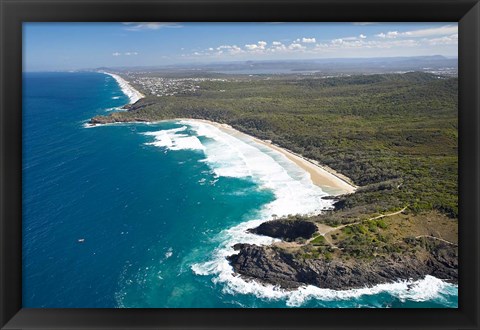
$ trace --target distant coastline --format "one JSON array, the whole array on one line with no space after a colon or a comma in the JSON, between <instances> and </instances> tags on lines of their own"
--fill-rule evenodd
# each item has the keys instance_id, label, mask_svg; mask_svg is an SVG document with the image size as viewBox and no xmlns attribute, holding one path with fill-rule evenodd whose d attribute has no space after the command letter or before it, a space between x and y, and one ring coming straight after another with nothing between
<instances>
[{"instance_id":1,"label":"distant coastline","mask_svg":"<svg viewBox=\"0 0 480 330\"><path fill-rule=\"evenodd\" d=\"M104 71L99 72L110 76L116 80L120 87L122 91L129 99L129 105L133 105L141 99L145 97L145 95L144 95L133 87L124 79L118 75Z\"/></svg>"}]
</instances>

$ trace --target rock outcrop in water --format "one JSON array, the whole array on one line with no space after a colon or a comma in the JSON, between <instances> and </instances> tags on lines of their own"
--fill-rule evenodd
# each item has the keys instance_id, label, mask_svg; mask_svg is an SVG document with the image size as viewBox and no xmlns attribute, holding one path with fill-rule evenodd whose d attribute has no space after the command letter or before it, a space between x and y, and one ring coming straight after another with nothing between
<instances>
[{"instance_id":1,"label":"rock outcrop in water","mask_svg":"<svg viewBox=\"0 0 480 330\"><path fill-rule=\"evenodd\" d=\"M259 246L247 244L237 244L233 247L240 253L227 257L235 272L248 279L253 279L269 284L277 285L286 289L294 289L304 285L314 285L318 287L339 290L358 288L385 283L391 283L400 280L418 280L430 275L456 283L458 279L458 248L441 242L435 244L434 252L430 253L408 254L394 254L371 259L334 259L328 261L324 259L303 259L273 246Z\"/></svg>"},{"instance_id":2,"label":"rock outcrop in water","mask_svg":"<svg viewBox=\"0 0 480 330\"><path fill-rule=\"evenodd\" d=\"M298 238L302 238L307 239L311 238L313 234L318 230L315 224L309 221L301 220L285 220L278 220L268 221L263 223L259 226L247 231L255 234L269 236L275 238L279 238L286 241L292 241Z\"/></svg>"}]
</instances>

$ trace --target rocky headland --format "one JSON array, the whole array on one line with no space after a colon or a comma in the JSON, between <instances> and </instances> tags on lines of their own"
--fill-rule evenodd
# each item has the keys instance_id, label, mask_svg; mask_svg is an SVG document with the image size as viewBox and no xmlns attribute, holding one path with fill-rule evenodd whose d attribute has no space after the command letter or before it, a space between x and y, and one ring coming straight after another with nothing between
<instances>
[{"instance_id":1,"label":"rocky headland","mask_svg":"<svg viewBox=\"0 0 480 330\"><path fill-rule=\"evenodd\" d=\"M89 120L88 124L93 125L98 125L116 123L139 122L146 122L151 121L144 116L137 114L137 111L145 108L152 105L154 103L146 103L141 100L133 104L124 105L121 109L126 111L118 112L114 112L107 115L99 115L94 117Z\"/></svg>"},{"instance_id":2,"label":"rocky headland","mask_svg":"<svg viewBox=\"0 0 480 330\"><path fill-rule=\"evenodd\" d=\"M235 272L248 279L258 280L263 283L277 285L286 289L293 289L306 285L312 285L322 288L341 290L373 286L378 284L395 282L401 280L417 280L429 275L456 283L458 278L457 248L453 249L444 243L439 243L434 254L415 255L393 254L389 256L381 256L372 260L358 259L352 259L348 260L342 259L327 260L323 259L306 259L298 257L274 246L259 246L247 244L237 244L233 247L240 253L227 257Z\"/></svg>"},{"instance_id":3,"label":"rocky headland","mask_svg":"<svg viewBox=\"0 0 480 330\"><path fill-rule=\"evenodd\" d=\"M259 246L248 244L237 244L233 247L239 253L227 257L235 272L245 278L279 286L285 289L293 289L306 285L312 285L322 288L341 290L368 287L379 284L395 282L401 280L417 280L429 275L454 283L458 283L458 247L454 244L427 238L412 238L402 240L403 249L391 252L375 253L369 256L355 257L345 250L337 247L323 249L321 253L313 257L305 254L299 242L297 249L294 243L287 243L291 248L286 248L280 244L274 244L270 246ZM306 221L288 220L268 221L249 232L285 239L292 240L299 237L308 238L312 236Z\"/></svg>"}]
</instances>

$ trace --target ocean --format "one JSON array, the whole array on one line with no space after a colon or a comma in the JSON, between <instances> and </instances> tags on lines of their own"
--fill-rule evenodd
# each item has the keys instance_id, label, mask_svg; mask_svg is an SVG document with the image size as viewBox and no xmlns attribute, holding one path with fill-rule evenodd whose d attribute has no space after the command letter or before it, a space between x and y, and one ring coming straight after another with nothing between
<instances>
[{"instance_id":1,"label":"ocean","mask_svg":"<svg viewBox=\"0 0 480 330\"><path fill-rule=\"evenodd\" d=\"M313 185L308 174L280 154L244 135L230 134L208 123L189 120L109 125L90 127L85 123L93 116L120 110L129 100L113 77L101 73L87 72L57 73L23 73L23 308L187 308L196 307L209 308L362 307L419 308L458 307L458 287L429 276L415 283L401 282L354 290L336 291L309 286L290 292L246 280L234 275L225 257L233 253L232 245L238 242L269 245L273 239L247 233L246 229L278 215L317 213L331 206L330 201L321 198L329 194L328 190Z\"/></svg>"}]
</instances>

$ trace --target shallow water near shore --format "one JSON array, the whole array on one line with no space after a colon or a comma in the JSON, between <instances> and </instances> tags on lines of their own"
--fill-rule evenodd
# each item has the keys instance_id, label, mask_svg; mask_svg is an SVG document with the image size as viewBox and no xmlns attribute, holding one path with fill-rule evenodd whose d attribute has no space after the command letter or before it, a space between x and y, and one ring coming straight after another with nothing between
<instances>
[{"instance_id":1,"label":"shallow water near shore","mask_svg":"<svg viewBox=\"0 0 480 330\"><path fill-rule=\"evenodd\" d=\"M257 307L422 307L457 307L458 287L430 277L418 282L390 284L367 289L338 291L307 287L292 293L242 280L232 274L224 256L233 253L231 245L236 242L270 243L272 239L245 233L245 229L268 219L274 214L317 213L331 205L322 198L328 193L311 184L306 174L283 157L264 146L252 144L249 140L231 136L209 125L193 121L173 121L150 124L124 124L84 128L85 121L98 114L105 114L129 102L116 81L108 75L97 73L24 73L23 151L23 307Z\"/></svg>"}]
</instances>

